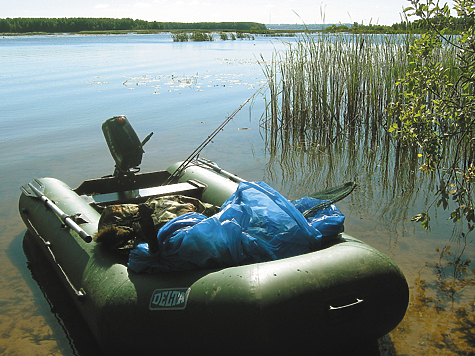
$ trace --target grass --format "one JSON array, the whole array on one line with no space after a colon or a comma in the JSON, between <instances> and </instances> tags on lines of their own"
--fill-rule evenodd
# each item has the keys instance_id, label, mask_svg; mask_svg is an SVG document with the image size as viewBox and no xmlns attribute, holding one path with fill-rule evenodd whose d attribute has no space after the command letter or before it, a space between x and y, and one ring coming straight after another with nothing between
<instances>
[{"instance_id":1,"label":"grass","mask_svg":"<svg viewBox=\"0 0 475 356\"><path fill-rule=\"evenodd\" d=\"M316 36L305 35L295 43L289 43L287 51L275 54L271 62L263 66L269 85L270 94L268 109L262 124L271 134L275 145L276 133L284 141L292 145L306 143L328 145L335 141L344 131L354 135L362 129L369 136L378 135L378 129L383 121L384 111L388 104L396 99L399 94L393 86L407 65L404 59L410 41L408 37L386 37L342 35L323 35Z\"/></svg>"},{"instance_id":2,"label":"grass","mask_svg":"<svg viewBox=\"0 0 475 356\"><path fill-rule=\"evenodd\" d=\"M267 151L270 157L266 170L269 179L285 179L285 185L316 191L348 180L365 181L358 189L366 190L357 196L369 200L356 204L361 208L375 201L386 202L382 212L387 220L398 221L409 220L408 207L414 204L423 184L429 196L437 183L433 176L424 182L419 178L418 149L405 146L395 139L389 129L394 122L399 124L397 115L391 117L386 109L392 103L405 100L403 93L407 88L396 84L412 66L407 56L414 37L409 35L382 35L322 34L318 35L302 35L296 41L288 42L285 51L275 52L269 61L261 60L261 66L267 81L266 109L260 120L260 124ZM445 47L437 54L444 65L453 67L458 54ZM301 191L295 196L302 196L309 192Z\"/></svg>"},{"instance_id":3,"label":"grass","mask_svg":"<svg viewBox=\"0 0 475 356\"><path fill-rule=\"evenodd\" d=\"M174 42L186 42L191 41L195 42L208 41L214 41L215 39L212 32L200 31L196 30L191 32L182 31L178 31L172 32L172 38ZM223 32L216 33L222 41L239 39L240 40L255 40L255 36L249 33L241 32L243 31L230 32L228 33L223 31Z\"/></svg>"},{"instance_id":4,"label":"grass","mask_svg":"<svg viewBox=\"0 0 475 356\"><path fill-rule=\"evenodd\" d=\"M395 85L411 66L407 58L407 54L414 39L412 35L372 35L332 34L310 35L304 34L295 42L289 42L285 51L275 53L269 63L262 60L261 66L268 82L267 110L261 119L261 127L265 129L267 144L271 151L278 146L283 147L328 146L343 136L355 140L364 140L378 145L388 133L386 129L397 119L389 117L386 110L391 103L403 100L402 93L405 88ZM456 53L439 53L444 62L448 65L454 60Z\"/></svg>"},{"instance_id":5,"label":"grass","mask_svg":"<svg viewBox=\"0 0 475 356\"><path fill-rule=\"evenodd\" d=\"M190 33L186 32L176 32L172 33L172 36L173 42L186 42L190 41L197 42L210 41L214 41L214 39L212 33L205 32L201 31L194 31Z\"/></svg>"}]
</instances>

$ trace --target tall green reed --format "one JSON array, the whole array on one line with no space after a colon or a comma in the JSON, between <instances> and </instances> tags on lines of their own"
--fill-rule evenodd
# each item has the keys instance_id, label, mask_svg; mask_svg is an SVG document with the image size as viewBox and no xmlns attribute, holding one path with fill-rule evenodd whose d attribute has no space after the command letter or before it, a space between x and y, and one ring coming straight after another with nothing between
<instances>
[{"instance_id":1,"label":"tall green reed","mask_svg":"<svg viewBox=\"0 0 475 356\"><path fill-rule=\"evenodd\" d=\"M322 34L317 36L304 35L296 42L288 43L286 51L276 52L269 63L262 62L262 67L269 84L268 108L261 122L263 127L279 131L278 135L292 145L313 144L328 145L344 134L355 135L364 134L365 139L376 141L381 135L381 127L389 124L385 111L389 104L399 99L403 89L394 85L409 66L406 55L413 38L409 36L356 35L340 34Z\"/></svg>"},{"instance_id":2,"label":"tall green reed","mask_svg":"<svg viewBox=\"0 0 475 356\"><path fill-rule=\"evenodd\" d=\"M396 85L412 65L408 56L411 45L416 37L411 35L336 34L322 34L316 35L304 34L295 42L288 42L285 51L275 53L269 62L262 61L261 66L268 82L269 92L267 99L267 110L261 120L262 126L281 137L293 145L310 143L329 145L341 135L363 138L374 144L387 134L386 128L398 120L397 115L389 116L386 110L392 102L404 101L403 91L407 89L402 85ZM436 54L445 67L453 67L458 55L451 47L443 48Z\"/></svg>"},{"instance_id":3,"label":"tall green reed","mask_svg":"<svg viewBox=\"0 0 475 356\"><path fill-rule=\"evenodd\" d=\"M302 35L296 42L287 42L285 51L275 52L269 61L261 61L262 70L267 80L266 109L260 122L270 159L267 169L269 176L283 177L297 187L308 187L312 185L317 189L334 184L339 181L357 178L367 182L359 187L366 190L363 195L369 199L386 199L388 215L403 216L405 209L393 210L402 203L413 202L421 183L418 176L418 151L395 140L388 129L399 120L397 115L390 116L387 109L392 102L404 101L404 91L408 89L402 85L396 85L412 66L408 55L414 39L411 35L322 34L318 35ZM457 59L456 53L443 48L437 54L445 65L452 66ZM277 165L279 173L274 174L273 170ZM408 193L403 197L399 196L401 191Z\"/></svg>"}]
</instances>

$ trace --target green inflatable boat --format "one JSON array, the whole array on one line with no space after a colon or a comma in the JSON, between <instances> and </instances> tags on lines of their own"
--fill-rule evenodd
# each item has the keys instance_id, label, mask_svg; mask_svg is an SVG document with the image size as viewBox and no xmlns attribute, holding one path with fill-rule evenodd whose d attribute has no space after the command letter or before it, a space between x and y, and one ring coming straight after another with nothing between
<instances>
[{"instance_id":1,"label":"green inflatable boat","mask_svg":"<svg viewBox=\"0 0 475 356\"><path fill-rule=\"evenodd\" d=\"M172 196L192 197L219 207L235 192L242 179L205 160L201 160L185 165L178 163L162 171L135 174L131 168L140 165L141 151L137 154L123 142L136 142L135 132L127 132L128 138L115 141L120 136L105 125L103 129L110 149L117 163L114 175L85 181L75 189L54 178L36 179L23 187L19 202L21 217L67 289L98 342L106 353L114 355L153 355L165 352L174 354L203 352L218 354L297 353L310 350L314 352L373 341L394 329L404 317L409 298L408 285L401 271L391 259L361 241L342 233L313 252L272 261L231 267L155 273L136 273L130 270L123 256L104 252L94 239L104 207L119 204L138 204L157 197ZM140 142L140 151L145 142Z\"/></svg>"}]
</instances>

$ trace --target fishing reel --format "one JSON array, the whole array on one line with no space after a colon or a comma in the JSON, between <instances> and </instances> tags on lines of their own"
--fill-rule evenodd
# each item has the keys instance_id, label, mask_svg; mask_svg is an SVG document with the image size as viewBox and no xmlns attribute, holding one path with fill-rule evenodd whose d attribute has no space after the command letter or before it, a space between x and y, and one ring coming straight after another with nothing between
<instances>
[{"instance_id":1,"label":"fishing reel","mask_svg":"<svg viewBox=\"0 0 475 356\"><path fill-rule=\"evenodd\" d=\"M130 123L125 116L115 116L105 121L102 125L102 130L108 146L115 163L115 169L113 175L119 179L119 181L128 181L132 179L134 174L140 171L139 165L141 164L142 156L144 152L143 147L153 134L153 131L141 142Z\"/></svg>"}]
</instances>

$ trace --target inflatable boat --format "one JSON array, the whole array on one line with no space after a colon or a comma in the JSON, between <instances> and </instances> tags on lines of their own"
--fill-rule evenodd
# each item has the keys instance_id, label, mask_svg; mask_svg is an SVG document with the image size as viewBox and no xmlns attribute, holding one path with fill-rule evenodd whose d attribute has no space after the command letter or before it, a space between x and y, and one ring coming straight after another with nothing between
<instances>
[{"instance_id":1,"label":"inflatable boat","mask_svg":"<svg viewBox=\"0 0 475 356\"><path fill-rule=\"evenodd\" d=\"M21 217L67 289L98 342L107 354L119 355L194 352L243 354L329 351L344 344L349 346L373 341L390 332L404 317L409 297L408 286L402 272L390 258L359 240L342 233L322 245L318 250L296 256L270 261L223 268L209 268L153 273L137 273L129 269L123 256L103 252L93 238L97 232L101 213L106 205L137 204L153 198L174 195L192 197L220 207L235 191L242 179L205 160L196 161L184 167L179 162L162 171L139 173L122 168L130 165L124 157L132 151L129 147L120 153L105 130L107 140L117 163L114 175L85 181L74 189L54 178L36 179L22 187L19 205Z\"/></svg>"}]
</instances>

